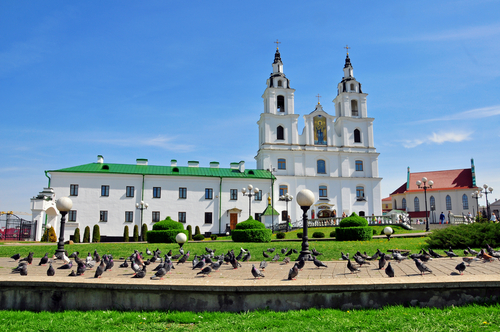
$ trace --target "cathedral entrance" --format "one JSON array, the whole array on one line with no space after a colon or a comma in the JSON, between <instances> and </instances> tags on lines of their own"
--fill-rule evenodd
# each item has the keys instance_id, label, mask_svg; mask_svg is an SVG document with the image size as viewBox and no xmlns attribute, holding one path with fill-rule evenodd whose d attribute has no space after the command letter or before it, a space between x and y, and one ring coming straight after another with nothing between
<instances>
[{"instance_id":1,"label":"cathedral entrance","mask_svg":"<svg viewBox=\"0 0 500 332\"><path fill-rule=\"evenodd\" d=\"M230 229L233 230L234 230L238 221L238 214L236 213L230 213Z\"/></svg>"}]
</instances>

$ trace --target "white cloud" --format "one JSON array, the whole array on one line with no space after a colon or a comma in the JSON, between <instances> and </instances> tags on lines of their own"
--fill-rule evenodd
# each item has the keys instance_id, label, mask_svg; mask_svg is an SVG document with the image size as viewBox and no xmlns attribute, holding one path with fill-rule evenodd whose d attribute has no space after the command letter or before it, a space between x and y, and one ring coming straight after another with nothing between
<instances>
[{"instance_id":1,"label":"white cloud","mask_svg":"<svg viewBox=\"0 0 500 332\"><path fill-rule=\"evenodd\" d=\"M441 134L434 133L423 139L404 140L402 145L406 148L413 148L422 144L434 144L432 143L441 144L447 142L455 143L464 141L469 140L473 132L462 132L458 133L449 132L445 133L439 133Z\"/></svg>"},{"instance_id":2,"label":"white cloud","mask_svg":"<svg viewBox=\"0 0 500 332\"><path fill-rule=\"evenodd\" d=\"M422 120L413 122L414 123L426 123L440 121L458 120L477 119L489 117L496 116L500 115L500 105L496 105L494 106L486 107L482 108L474 109L453 114L438 118Z\"/></svg>"},{"instance_id":3,"label":"white cloud","mask_svg":"<svg viewBox=\"0 0 500 332\"><path fill-rule=\"evenodd\" d=\"M161 135L154 137L138 137L122 139L108 139L92 140L90 141L98 142L102 144L106 144L122 146L152 146L161 148L170 151L189 152L194 150L194 146L187 144L180 144L175 142L178 137L168 137Z\"/></svg>"}]
</instances>

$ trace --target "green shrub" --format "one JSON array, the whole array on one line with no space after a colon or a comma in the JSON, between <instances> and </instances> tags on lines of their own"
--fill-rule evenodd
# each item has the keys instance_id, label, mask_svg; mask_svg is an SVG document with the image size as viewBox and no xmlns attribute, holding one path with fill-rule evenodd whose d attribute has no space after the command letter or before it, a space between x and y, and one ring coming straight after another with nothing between
<instances>
[{"instance_id":1,"label":"green shrub","mask_svg":"<svg viewBox=\"0 0 500 332\"><path fill-rule=\"evenodd\" d=\"M83 241L81 242L85 243L89 243L90 241L90 227L88 226L86 226L84 232Z\"/></svg>"},{"instance_id":2,"label":"green shrub","mask_svg":"<svg viewBox=\"0 0 500 332\"><path fill-rule=\"evenodd\" d=\"M276 234L276 238L279 239L285 239L286 235L284 232L279 232L277 233Z\"/></svg>"},{"instance_id":3,"label":"green shrub","mask_svg":"<svg viewBox=\"0 0 500 332\"><path fill-rule=\"evenodd\" d=\"M93 228L92 238L92 242L95 243L101 242L100 241L100 229L99 225L95 224Z\"/></svg>"},{"instance_id":4,"label":"green shrub","mask_svg":"<svg viewBox=\"0 0 500 332\"><path fill-rule=\"evenodd\" d=\"M54 243L57 242L57 236L54 227L49 228L51 229L46 229L41 239L41 242L54 242ZM48 234L48 241L47 240L47 232Z\"/></svg>"},{"instance_id":5,"label":"green shrub","mask_svg":"<svg viewBox=\"0 0 500 332\"><path fill-rule=\"evenodd\" d=\"M211 240L216 241L214 240L218 240L216 239L218 238L217 235L213 234L211 236Z\"/></svg>"},{"instance_id":6,"label":"green shrub","mask_svg":"<svg viewBox=\"0 0 500 332\"><path fill-rule=\"evenodd\" d=\"M189 233L188 232L189 236L188 234L188 240L192 240L193 239L192 226L190 225L187 226L187 230Z\"/></svg>"},{"instance_id":7,"label":"green shrub","mask_svg":"<svg viewBox=\"0 0 500 332\"><path fill-rule=\"evenodd\" d=\"M488 244L493 247L497 247L500 246L500 224L484 223L475 223L471 224L467 224L454 226L449 226L446 228L434 230L429 234L427 239L425 240L430 247L436 249L448 249L450 246L459 249L464 249L468 247L479 248L484 247Z\"/></svg>"},{"instance_id":8,"label":"green shrub","mask_svg":"<svg viewBox=\"0 0 500 332\"><path fill-rule=\"evenodd\" d=\"M314 232L312 236L314 238L324 238L325 236L326 235L322 232Z\"/></svg>"},{"instance_id":9,"label":"green shrub","mask_svg":"<svg viewBox=\"0 0 500 332\"><path fill-rule=\"evenodd\" d=\"M374 227L373 231L373 235L376 235L377 233L377 231ZM384 234L382 229L381 231L381 235L383 235Z\"/></svg>"},{"instance_id":10,"label":"green shrub","mask_svg":"<svg viewBox=\"0 0 500 332\"><path fill-rule=\"evenodd\" d=\"M176 238L177 234L182 233L186 234L186 236L189 236L188 231L184 231L184 226L183 224L173 220L169 216L166 219L157 223L153 225L153 230L147 232L147 239L148 243L176 243Z\"/></svg>"},{"instance_id":11,"label":"green shrub","mask_svg":"<svg viewBox=\"0 0 500 332\"><path fill-rule=\"evenodd\" d=\"M330 232L330 237L334 238L336 235L336 231L334 230Z\"/></svg>"},{"instance_id":12,"label":"green shrub","mask_svg":"<svg viewBox=\"0 0 500 332\"><path fill-rule=\"evenodd\" d=\"M271 242L272 231L270 229L266 229L264 224L260 222L255 220L251 216L245 221L237 224L235 228L232 232L232 240L235 242Z\"/></svg>"},{"instance_id":13,"label":"green shrub","mask_svg":"<svg viewBox=\"0 0 500 332\"><path fill-rule=\"evenodd\" d=\"M303 236L303 232L298 232L297 235L298 238L302 238Z\"/></svg>"},{"instance_id":14,"label":"green shrub","mask_svg":"<svg viewBox=\"0 0 500 332\"><path fill-rule=\"evenodd\" d=\"M160 221L153 225L153 230L172 230L176 229L180 230L184 230L184 227L182 223L172 220L169 215L165 220Z\"/></svg>"},{"instance_id":15,"label":"green shrub","mask_svg":"<svg viewBox=\"0 0 500 332\"><path fill-rule=\"evenodd\" d=\"M372 239L373 231L371 227L367 226L368 227L340 227L336 229L336 241L366 241Z\"/></svg>"},{"instance_id":16,"label":"green shrub","mask_svg":"<svg viewBox=\"0 0 500 332\"><path fill-rule=\"evenodd\" d=\"M260 222L255 220L251 217L250 216L247 220L237 224L235 228L240 230L251 229L266 229L264 224Z\"/></svg>"},{"instance_id":17,"label":"green shrub","mask_svg":"<svg viewBox=\"0 0 500 332\"><path fill-rule=\"evenodd\" d=\"M196 234L193 236L193 240L198 241L204 240L205 239L204 235L200 234Z\"/></svg>"},{"instance_id":18,"label":"green shrub","mask_svg":"<svg viewBox=\"0 0 500 332\"><path fill-rule=\"evenodd\" d=\"M123 241L125 242L129 242L129 228L127 224L124 228Z\"/></svg>"},{"instance_id":19,"label":"green shrub","mask_svg":"<svg viewBox=\"0 0 500 332\"><path fill-rule=\"evenodd\" d=\"M139 240L139 229L138 225L134 225L133 236L133 240L134 242L138 242Z\"/></svg>"},{"instance_id":20,"label":"green shrub","mask_svg":"<svg viewBox=\"0 0 500 332\"><path fill-rule=\"evenodd\" d=\"M142 237L143 239L141 240L146 241L147 241L147 233L148 229L147 224L144 223L142 226L142 232L141 230Z\"/></svg>"},{"instance_id":21,"label":"green shrub","mask_svg":"<svg viewBox=\"0 0 500 332\"><path fill-rule=\"evenodd\" d=\"M200 235L201 233L199 226L196 226L195 229L195 235Z\"/></svg>"},{"instance_id":22,"label":"green shrub","mask_svg":"<svg viewBox=\"0 0 500 332\"><path fill-rule=\"evenodd\" d=\"M73 235L74 240L73 238L74 243L80 243L80 238L81 240L80 233L80 229L77 227L74 232L74 237Z\"/></svg>"},{"instance_id":23,"label":"green shrub","mask_svg":"<svg viewBox=\"0 0 500 332\"><path fill-rule=\"evenodd\" d=\"M368 226L368 222L365 218L358 216L354 211L350 216L341 220L339 224L340 227L363 227Z\"/></svg>"}]
</instances>

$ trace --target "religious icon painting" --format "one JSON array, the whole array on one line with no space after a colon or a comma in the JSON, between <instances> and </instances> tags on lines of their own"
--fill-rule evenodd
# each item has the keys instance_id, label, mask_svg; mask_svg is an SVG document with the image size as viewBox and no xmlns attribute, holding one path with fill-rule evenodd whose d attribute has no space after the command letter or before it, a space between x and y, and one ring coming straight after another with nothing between
<instances>
[{"instance_id":1,"label":"religious icon painting","mask_svg":"<svg viewBox=\"0 0 500 332\"><path fill-rule=\"evenodd\" d=\"M317 145L327 145L326 137L327 133L326 122L326 118L320 115L314 117L314 144Z\"/></svg>"}]
</instances>

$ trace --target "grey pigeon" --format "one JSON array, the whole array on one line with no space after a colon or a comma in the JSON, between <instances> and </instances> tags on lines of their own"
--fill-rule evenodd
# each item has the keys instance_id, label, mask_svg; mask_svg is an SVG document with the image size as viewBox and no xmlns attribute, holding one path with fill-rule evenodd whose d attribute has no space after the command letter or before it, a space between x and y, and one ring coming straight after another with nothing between
<instances>
[{"instance_id":1,"label":"grey pigeon","mask_svg":"<svg viewBox=\"0 0 500 332\"><path fill-rule=\"evenodd\" d=\"M273 257L272 261L275 262L279 260L280 259L280 255L278 254L277 254Z\"/></svg>"},{"instance_id":2,"label":"grey pigeon","mask_svg":"<svg viewBox=\"0 0 500 332\"><path fill-rule=\"evenodd\" d=\"M146 254L148 255L152 255L152 253L147 247L146 249Z\"/></svg>"},{"instance_id":3,"label":"grey pigeon","mask_svg":"<svg viewBox=\"0 0 500 332\"><path fill-rule=\"evenodd\" d=\"M450 257L451 260L453 257L458 257L454 252L450 250L451 251L446 251L446 250L444 251L447 256Z\"/></svg>"},{"instance_id":4,"label":"grey pigeon","mask_svg":"<svg viewBox=\"0 0 500 332\"><path fill-rule=\"evenodd\" d=\"M243 249L239 251L241 252L236 256L236 260L239 261L242 259L244 253Z\"/></svg>"},{"instance_id":5,"label":"grey pigeon","mask_svg":"<svg viewBox=\"0 0 500 332\"><path fill-rule=\"evenodd\" d=\"M33 252L29 252L28 256L20 260L20 262L26 261L27 262L31 265L33 260L33 256L34 254Z\"/></svg>"},{"instance_id":6,"label":"grey pigeon","mask_svg":"<svg viewBox=\"0 0 500 332\"><path fill-rule=\"evenodd\" d=\"M177 263L177 265L180 263L185 263L189 257L190 255L190 251L189 251L181 257Z\"/></svg>"},{"instance_id":7,"label":"grey pigeon","mask_svg":"<svg viewBox=\"0 0 500 332\"><path fill-rule=\"evenodd\" d=\"M341 256L342 260L349 260L349 254L348 252L346 256L343 252L341 252Z\"/></svg>"},{"instance_id":8,"label":"grey pigeon","mask_svg":"<svg viewBox=\"0 0 500 332\"><path fill-rule=\"evenodd\" d=\"M14 254L12 257L11 255L11 259L14 259L15 261L19 260L21 256L20 253L18 253Z\"/></svg>"},{"instance_id":9,"label":"grey pigeon","mask_svg":"<svg viewBox=\"0 0 500 332\"><path fill-rule=\"evenodd\" d=\"M466 263L467 263L468 266L470 266L470 263L474 261L478 260L478 258L467 257L463 257L462 260Z\"/></svg>"},{"instance_id":10,"label":"grey pigeon","mask_svg":"<svg viewBox=\"0 0 500 332\"><path fill-rule=\"evenodd\" d=\"M298 253L298 250L294 249L292 249L293 253L296 254Z\"/></svg>"},{"instance_id":11,"label":"grey pigeon","mask_svg":"<svg viewBox=\"0 0 500 332\"><path fill-rule=\"evenodd\" d=\"M290 249L285 255L285 256L289 256L293 253L293 249Z\"/></svg>"},{"instance_id":12,"label":"grey pigeon","mask_svg":"<svg viewBox=\"0 0 500 332\"><path fill-rule=\"evenodd\" d=\"M49 267L47 271L47 276L53 276L55 275L55 271L54 268L53 268L51 263L50 262Z\"/></svg>"},{"instance_id":13,"label":"grey pigeon","mask_svg":"<svg viewBox=\"0 0 500 332\"><path fill-rule=\"evenodd\" d=\"M144 278L146 275L147 269L146 271L146 266L144 266L142 270L138 271L134 274L132 278Z\"/></svg>"},{"instance_id":14,"label":"grey pigeon","mask_svg":"<svg viewBox=\"0 0 500 332\"><path fill-rule=\"evenodd\" d=\"M248 261L251 257L251 253L248 251L244 256L242 260L242 262L244 262Z\"/></svg>"},{"instance_id":15,"label":"grey pigeon","mask_svg":"<svg viewBox=\"0 0 500 332\"><path fill-rule=\"evenodd\" d=\"M260 264L260 269L262 269L264 271L268 264L267 261L263 260Z\"/></svg>"},{"instance_id":16,"label":"grey pigeon","mask_svg":"<svg viewBox=\"0 0 500 332\"><path fill-rule=\"evenodd\" d=\"M460 272L460 275L463 275L464 270L465 272L466 267L465 262L463 262L459 264L454 268Z\"/></svg>"},{"instance_id":17,"label":"grey pigeon","mask_svg":"<svg viewBox=\"0 0 500 332\"><path fill-rule=\"evenodd\" d=\"M477 255L478 253L478 252L474 250L469 247L468 248L468 252L472 255Z\"/></svg>"},{"instance_id":18,"label":"grey pigeon","mask_svg":"<svg viewBox=\"0 0 500 332\"><path fill-rule=\"evenodd\" d=\"M19 270L20 274L20 275L25 276L29 275L28 274L28 272L27 265L23 265L20 271Z\"/></svg>"},{"instance_id":19,"label":"grey pigeon","mask_svg":"<svg viewBox=\"0 0 500 332\"><path fill-rule=\"evenodd\" d=\"M297 263L296 264L296 265L301 272L304 267L305 265L305 260L302 258L300 259L299 259Z\"/></svg>"},{"instance_id":20,"label":"grey pigeon","mask_svg":"<svg viewBox=\"0 0 500 332\"><path fill-rule=\"evenodd\" d=\"M78 262L77 273L77 275L84 275L84 274L86 270L86 266L84 262L83 261L79 261L81 262Z\"/></svg>"},{"instance_id":21,"label":"grey pigeon","mask_svg":"<svg viewBox=\"0 0 500 332\"><path fill-rule=\"evenodd\" d=\"M288 248L282 248L281 250L281 254L283 254L287 253Z\"/></svg>"},{"instance_id":22,"label":"grey pigeon","mask_svg":"<svg viewBox=\"0 0 500 332\"><path fill-rule=\"evenodd\" d=\"M273 253L275 250L275 248L268 248L267 251L271 253Z\"/></svg>"},{"instance_id":23,"label":"grey pigeon","mask_svg":"<svg viewBox=\"0 0 500 332\"><path fill-rule=\"evenodd\" d=\"M19 263L17 267L12 269L12 273L18 273L27 266L27 263L25 262L19 262Z\"/></svg>"},{"instance_id":24,"label":"grey pigeon","mask_svg":"<svg viewBox=\"0 0 500 332\"><path fill-rule=\"evenodd\" d=\"M265 252L267 251L263 251L263 257L265 258L269 258L269 255Z\"/></svg>"},{"instance_id":25,"label":"grey pigeon","mask_svg":"<svg viewBox=\"0 0 500 332\"><path fill-rule=\"evenodd\" d=\"M100 264L96 269L96 271L94 275L94 278L101 278L101 277L103 273L105 268L104 261L102 260L100 260Z\"/></svg>"},{"instance_id":26,"label":"grey pigeon","mask_svg":"<svg viewBox=\"0 0 500 332\"><path fill-rule=\"evenodd\" d=\"M71 269L72 267L73 266L71 260L70 262L59 267L57 268L60 269Z\"/></svg>"},{"instance_id":27,"label":"grey pigeon","mask_svg":"<svg viewBox=\"0 0 500 332\"><path fill-rule=\"evenodd\" d=\"M77 275L73 269L70 274L67 276L72 276L72 277Z\"/></svg>"},{"instance_id":28,"label":"grey pigeon","mask_svg":"<svg viewBox=\"0 0 500 332\"><path fill-rule=\"evenodd\" d=\"M390 262L389 262L386 269L385 270L387 276L389 277L393 277L395 276L394 271L394 269L392 267Z\"/></svg>"},{"instance_id":29,"label":"grey pigeon","mask_svg":"<svg viewBox=\"0 0 500 332\"><path fill-rule=\"evenodd\" d=\"M357 255L354 255L353 257L356 262L357 263L361 266L367 264L367 265L371 265L370 262L364 261L366 260L362 257Z\"/></svg>"},{"instance_id":30,"label":"grey pigeon","mask_svg":"<svg viewBox=\"0 0 500 332\"><path fill-rule=\"evenodd\" d=\"M328 266L324 264L324 263L317 259L315 258L317 257L313 256L313 262L314 264L317 268L324 267L326 268Z\"/></svg>"},{"instance_id":31,"label":"grey pigeon","mask_svg":"<svg viewBox=\"0 0 500 332\"><path fill-rule=\"evenodd\" d=\"M290 263L290 258L289 257L285 257L283 261L284 264L286 264Z\"/></svg>"},{"instance_id":32,"label":"grey pigeon","mask_svg":"<svg viewBox=\"0 0 500 332\"><path fill-rule=\"evenodd\" d=\"M299 271L299 269L296 263L289 271L288 278L288 280L296 280L296 276L297 278Z\"/></svg>"},{"instance_id":33,"label":"grey pigeon","mask_svg":"<svg viewBox=\"0 0 500 332\"><path fill-rule=\"evenodd\" d=\"M205 258L204 258L198 262L192 269L192 270L196 269L200 268L198 269L202 269L205 265Z\"/></svg>"},{"instance_id":34,"label":"grey pigeon","mask_svg":"<svg viewBox=\"0 0 500 332\"><path fill-rule=\"evenodd\" d=\"M348 259L347 268L350 270L351 274L355 272L359 272L360 270L354 266L352 264L350 260L351 259Z\"/></svg>"},{"instance_id":35,"label":"grey pigeon","mask_svg":"<svg viewBox=\"0 0 500 332\"><path fill-rule=\"evenodd\" d=\"M323 253L318 252L314 247L312 250L312 254L315 256L323 255L321 254Z\"/></svg>"},{"instance_id":36,"label":"grey pigeon","mask_svg":"<svg viewBox=\"0 0 500 332\"><path fill-rule=\"evenodd\" d=\"M425 264L421 262L416 258L415 257L414 261L416 265L416 266L421 273L421 275L424 275L424 272L427 272L432 273L432 269L431 271Z\"/></svg>"},{"instance_id":37,"label":"grey pigeon","mask_svg":"<svg viewBox=\"0 0 500 332\"><path fill-rule=\"evenodd\" d=\"M41 259L38 265L41 266L39 265L43 265L47 264L48 260L48 253L45 253L45 254Z\"/></svg>"},{"instance_id":38,"label":"grey pigeon","mask_svg":"<svg viewBox=\"0 0 500 332\"><path fill-rule=\"evenodd\" d=\"M118 266L121 268L128 268L129 266L127 262L127 259L125 259L125 261L121 264Z\"/></svg>"},{"instance_id":39,"label":"grey pigeon","mask_svg":"<svg viewBox=\"0 0 500 332\"><path fill-rule=\"evenodd\" d=\"M217 271L220 267L221 266L223 261L221 259L220 261L214 262L211 264L212 271Z\"/></svg>"},{"instance_id":40,"label":"grey pigeon","mask_svg":"<svg viewBox=\"0 0 500 332\"><path fill-rule=\"evenodd\" d=\"M163 268L159 270L158 270L155 275L150 277L150 279L154 279L159 278L161 280L163 280L163 278L167 273L167 271Z\"/></svg>"},{"instance_id":41,"label":"grey pigeon","mask_svg":"<svg viewBox=\"0 0 500 332\"><path fill-rule=\"evenodd\" d=\"M379 269L381 270L385 268L386 262L386 256L383 252L381 255L381 257L379 261Z\"/></svg>"},{"instance_id":42,"label":"grey pigeon","mask_svg":"<svg viewBox=\"0 0 500 332\"><path fill-rule=\"evenodd\" d=\"M197 275L202 274L205 278L205 276L209 276L210 278L210 275L208 275L212 272L212 268L209 266L205 266L207 267L204 267L201 271L197 273Z\"/></svg>"},{"instance_id":43,"label":"grey pigeon","mask_svg":"<svg viewBox=\"0 0 500 332\"><path fill-rule=\"evenodd\" d=\"M264 277L265 277L257 268L256 269L254 264L252 264L252 267L251 272L254 277L255 278L261 279L259 278Z\"/></svg>"}]
</instances>

